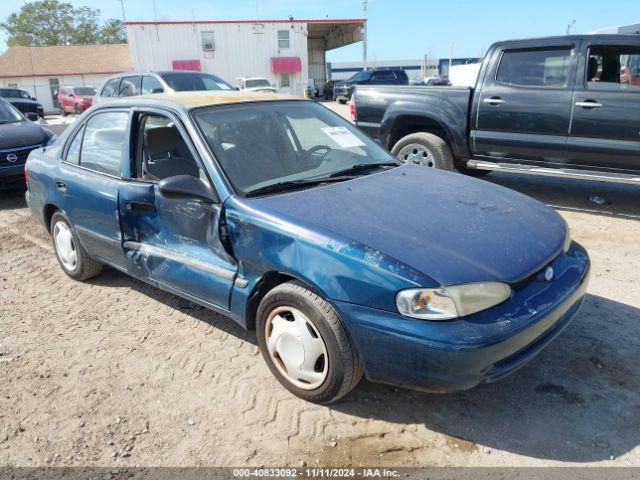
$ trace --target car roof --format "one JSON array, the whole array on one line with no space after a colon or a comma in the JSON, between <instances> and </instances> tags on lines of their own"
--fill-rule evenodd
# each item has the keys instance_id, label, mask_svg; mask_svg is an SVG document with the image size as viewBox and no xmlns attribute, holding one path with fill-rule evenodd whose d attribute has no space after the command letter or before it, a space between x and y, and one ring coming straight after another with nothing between
<instances>
[{"instance_id":1,"label":"car roof","mask_svg":"<svg viewBox=\"0 0 640 480\"><path fill-rule=\"evenodd\" d=\"M510 44L518 45L520 44L525 45L529 43L537 45L546 46L551 43L557 42L578 41L586 40L591 42L624 41L630 41L634 43L640 40L640 36L633 34L584 34L582 35L569 35L559 36L537 37L507 40L500 41L493 44L491 48L499 47Z\"/></svg>"},{"instance_id":2,"label":"car roof","mask_svg":"<svg viewBox=\"0 0 640 480\"><path fill-rule=\"evenodd\" d=\"M154 106L171 106L182 109L188 109L200 107L238 103L263 102L282 100L289 100L310 101L299 97L287 95L263 92L252 93L233 90L220 90L216 91L195 91L162 93L129 97L114 98L103 105L119 105L123 104L130 106L134 103L139 105Z\"/></svg>"}]
</instances>

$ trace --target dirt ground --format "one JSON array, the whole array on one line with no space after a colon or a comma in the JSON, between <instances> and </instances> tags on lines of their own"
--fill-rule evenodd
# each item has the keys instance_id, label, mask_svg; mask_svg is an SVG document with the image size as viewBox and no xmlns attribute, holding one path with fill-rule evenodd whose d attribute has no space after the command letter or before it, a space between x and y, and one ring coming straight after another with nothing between
<instances>
[{"instance_id":1,"label":"dirt ground","mask_svg":"<svg viewBox=\"0 0 640 480\"><path fill-rule=\"evenodd\" d=\"M46 232L31 218L21 192L0 192L0 465L25 466L55 465L146 466L314 466L318 465L417 466L532 466L561 465L640 466L640 252L640 188L492 174L484 180L510 187L556 207L571 225L574 238L588 248L593 264L588 296L578 316L561 337L524 368L503 381L458 394L437 396L364 382L342 402L330 407L316 406L294 398L273 379L258 352L254 334L245 332L227 319L109 269L86 284L68 279L56 263ZM602 206L588 200L594 194L606 200Z\"/></svg>"}]
</instances>

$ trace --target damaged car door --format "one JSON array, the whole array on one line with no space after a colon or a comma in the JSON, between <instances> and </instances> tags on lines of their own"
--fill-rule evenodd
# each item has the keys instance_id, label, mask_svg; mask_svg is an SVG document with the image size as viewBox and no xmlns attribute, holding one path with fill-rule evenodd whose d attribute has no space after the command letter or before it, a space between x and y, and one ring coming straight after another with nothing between
<instances>
[{"instance_id":1,"label":"damaged car door","mask_svg":"<svg viewBox=\"0 0 640 480\"><path fill-rule=\"evenodd\" d=\"M236 262L227 251L220 238L221 217L222 207L192 144L178 120L168 113L140 112L134 114L132 137L133 157L129 182L121 187L119 194L119 205L124 251L131 273L152 280L160 286L215 309L228 311L231 288L237 271Z\"/></svg>"}]
</instances>

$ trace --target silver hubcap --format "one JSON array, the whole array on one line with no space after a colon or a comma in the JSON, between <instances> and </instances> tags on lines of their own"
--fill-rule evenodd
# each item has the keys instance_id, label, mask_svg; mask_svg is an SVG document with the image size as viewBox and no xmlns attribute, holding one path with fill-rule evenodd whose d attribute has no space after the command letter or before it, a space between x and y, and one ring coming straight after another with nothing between
<instances>
[{"instance_id":1,"label":"silver hubcap","mask_svg":"<svg viewBox=\"0 0 640 480\"><path fill-rule=\"evenodd\" d=\"M419 165L431 167L435 167L434 158L430 151L420 144L410 144L400 150L397 156L402 161L406 163Z\"/></svg>"},{"instance_id":2,"label":"silver hubcap","mask_svg":"<svg viewBox=\"0 0 640 480\"><path fill-rule=\"evenodd\" d=\"M325 344L317 329L309 319L299 310L284 306L277 308L270 312L265 327L265 334L267 349L272 360L282 375L291 383L300 389L312 390L320 387L326 378L328 371L328 357Z\"/></svg>"},{"instance_id":3,"label":"silver hubcap","mask_svg":"<svg viewBox=\"0 0 640 480\"><path fill-rule=\"evenodd\" d=\"M60 221L55 224L53 234L56 251L61 262L67 270L72 271L76 268L78 260L77 252L73 236L69 228L64 222Z\"/></svg>"}]
</instances>

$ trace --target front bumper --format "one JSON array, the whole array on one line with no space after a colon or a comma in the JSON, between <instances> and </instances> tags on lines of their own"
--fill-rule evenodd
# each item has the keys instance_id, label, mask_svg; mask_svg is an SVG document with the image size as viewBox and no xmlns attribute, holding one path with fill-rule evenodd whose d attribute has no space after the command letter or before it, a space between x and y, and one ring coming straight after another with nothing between
<instances>
[{"instance_id":1,"label":"front bumper","mask_svg":"<svg viewBox=\"0 0 640 480\"><path fill-rule=\"evenodd\" d=\"M10 189L25 186L24 163L16 165L6 166L0 167L0 189Z\"/></svg>"},{"instance_id":2,"label":"front bumper","mask_svg":"<svg viewBox=\"0 0 640 480\"><path fill-rule=\"evenodd\" d=\"M468 389L480 384L496 381L508 375L527 363L562 332L577 312L583 300L588 283L589 261L586 251L574 242L569 252L558 257L550 263L556 273L555 279L548 283L535 276L515 288L511 299L491 309L460 319L443 322L433 322L407 318L398 314L342 302L334 302L354 341L363 362L366 376L372 381L432 392L443 393Z\"/></svg>"}]
</instances>

